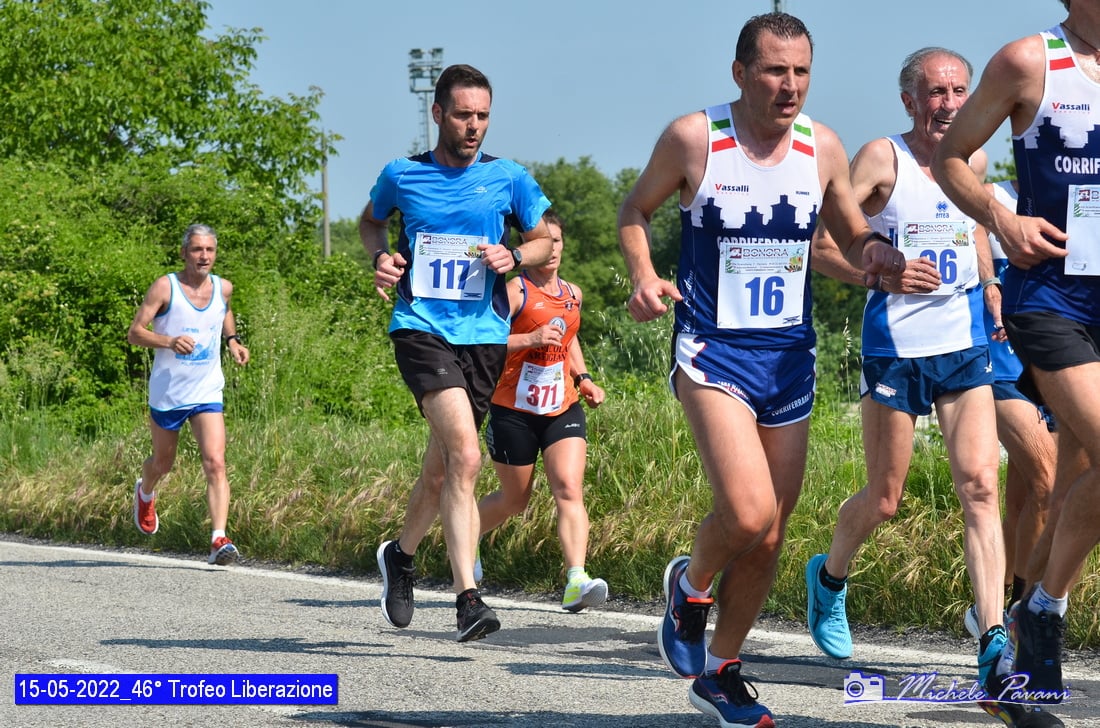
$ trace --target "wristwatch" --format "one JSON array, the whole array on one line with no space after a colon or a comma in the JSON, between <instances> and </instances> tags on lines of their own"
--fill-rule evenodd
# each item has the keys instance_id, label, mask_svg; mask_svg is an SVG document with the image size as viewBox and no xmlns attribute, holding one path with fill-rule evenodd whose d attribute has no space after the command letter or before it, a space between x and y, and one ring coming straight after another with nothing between
<instances>
[{"instance_id":1,"label":"wristwatch","mask_svg":"<svg viewBox=\"0 0 1100 728\"><path fill-rule=\"evenodd\" d=\"M522 260L523 258L521 250L518 248L512 248L511 252L516 268L519 268L522 264Z\"/></svg>"}]
</instances>

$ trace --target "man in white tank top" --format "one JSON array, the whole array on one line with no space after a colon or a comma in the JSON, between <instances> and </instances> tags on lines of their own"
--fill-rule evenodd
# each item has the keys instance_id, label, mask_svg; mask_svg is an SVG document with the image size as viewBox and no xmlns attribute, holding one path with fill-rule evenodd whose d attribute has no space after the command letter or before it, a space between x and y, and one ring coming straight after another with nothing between
<instances>
[{"instance_id":1,"label":"man in white tank top","mask_svg":"<svg viewBox=\"0 0 1100 728\"><path fill-rule=\"evenodd\" d=\"M155 487L174 465L180 429L188 421L202 457L207 484L207 498L212 527L209 563L223 565L239 560L239 552L226 534L230 494L225 465L225 429L222 402L223 377L220 357L223 336L232 359L240 366L249 362L249 350L242 345L229 304L233 284L211 273L217 254L217 240L213 229L205 225L191 225L184 234L181 254L184 264L182 271L159 277L148 290L131 323L127 339L132 345L155 349L149 388L150 422L153 452L143 463L141 476L135 483L133 506L135 524L145 535L154 535L160 526L155 507Z\"/></svg>"},{"instance_id":2,"label":"man in white tank top","mask_svg":"<svg viewBox=\"0 0 1100 728\"><path fill-rule=\"evenodd\" d=\"M1005 274L1006 328L1025 369L1018 383L1052 409L1059 431L1056 492L1064 481L1064 463L1085 463L1069 488L1059 511L1050 515L1044 536L1052 535L1049 555L1035 551L1026 576L1035 585L1015 608L1014 671L1029 675L1027 687L1040 702L1060 702L1068 693L1062 679L1061 660L1069 590L1078 580L1087 557L1100 540L1100 318L1100 278L1095 274L1100 247L1100 226L1091 201L1100 197L1100 145L1095 132L1100 123L1100 0L1062 0L1069 16L1054 28L1007 43L990 60L974 97L945 138L934 163L935 176L958 206L993 231L1000 240L1010 264ZM989 139L1007 118L1011 124L1020 195L1018 210L1006 207L963 171L965 158Z\"/></svg>"},{"instance_id":3,"label":"man in white tank top","mask_svg":"<svg viewBox=\"0 0 1100 728\"><path fill-rule=\"evenodd\" d=\"M731 103L678 118L662 134L644 171L620 208L620 243L634 287L627 306L635 321L650 321L668 312L668 298L676 302L677 358L670 380L691 428L713 493L713 510L699 526L690 555L672 559L665 571L666 614L656 637L664 661L678 676L695 679L688 697L693 706L729 725L772 727L775 721L741 675L740 649L772 586L788 519L802 487L814 382L814 335L802 305L808 293L804 269L809 237L802 198L822 201L811 205L874 283L882 272L899 272L904 266L903 256L869 230L851 191L844 148L832 130L801 115L809 85L813 45L803 22L782 12L752 17L741 31L731 72L742 96ZM649 253L649 220L656 209L673 194L678 195L683 221L679 286L658 276ZM708 646L705 635L713 579L721 572L718 619ZM730 158L729 178L705 186L709 160L722 166ZM785 190L769 183L777 176L784 178Z\"/></svg>"}]
</instances>

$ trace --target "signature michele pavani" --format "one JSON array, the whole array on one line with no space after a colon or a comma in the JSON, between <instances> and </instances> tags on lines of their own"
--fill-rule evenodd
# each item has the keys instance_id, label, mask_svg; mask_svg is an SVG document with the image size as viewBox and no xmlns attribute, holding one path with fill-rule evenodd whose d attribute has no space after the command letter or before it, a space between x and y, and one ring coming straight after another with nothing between
<instances>
[{"instance_id":1,"label":"signature michele pavani","mask_svg":"<svg viewBox=\"0 0 1100 728\"><path fill-rule=\"evenodd\" d=\"M887 701L904 701L948 704L993 701L1007 703L1059 703L1070 699L1070 690L1068 684L1062 691L1028 690L1029 675L1024 672L1005 676L1001 692L997 695L988 695L978 681L962 682L954 678L942 678L938 672L912 673L897 679L898 687L895 695L887 694L886 681L883 675L853 671L844 680L845 705Z\"/></svg>"}]
</instances>

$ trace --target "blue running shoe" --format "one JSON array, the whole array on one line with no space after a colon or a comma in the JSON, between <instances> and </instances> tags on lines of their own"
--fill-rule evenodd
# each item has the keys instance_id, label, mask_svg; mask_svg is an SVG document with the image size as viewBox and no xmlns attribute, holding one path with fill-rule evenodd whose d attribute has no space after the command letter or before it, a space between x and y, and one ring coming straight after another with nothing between
<instances>
[{"instance_id":1,"label":"blue running shoe","mask_svg":"<svg viewBox=\"0 0 1100 728\"><path fill-rule=\"evenodd\" d=\"M681 556L671 560L664 573L664 590L667 604L666 611L657 635L660 654L671 670L681 677L693 678L703 673L706 662L705 632L709 610L714 600L710 597L702 599L690 597L681 590L679 582L689 563L690 556Z\"/></svg>"},{"instance_id":2,"label":"blue running shoe","mask_svg":"<svg viewBox=\"0 0 1100 728\"><path fill-rule=\"evenodd\" d=\"M845 606L847 586L838 592L831 591L821 584L819 575L827 558L826 554L818 554L811 558L806 568L805 575L807 587L807 617L809 630L814 643L826 654L834 658L843 659L851 656L852 644Z\"/></svg>"},{"instance_id":3,"label":"blue running shoe","mask_svg":"<svg viewBox=\"0 0 1100 728\"><path fill-rule=\"evenodd\" d=\"M766 707L757 702L758 695L754 687L740 675L741 660L729 660L722 664L717 672L708 673L694 680L688 697L692 705L702 712L718 719L722 728L742 727L746 726L754 728L774 728L773 716Z\"/></svg>"},{"instance_id":4,"label":"blue running shoe","mask_svg":"<svg viewBox=\"0 0 1100 728\"><path fill-rule=\"evenodd\" d=\"M1003 626L997 624L982 637L988 636L988 642L984 649L979 649L978 659L979 683L985 686L991 673L999 662L1007 642L1007 635Z\"/></svg>"}]
</instances>

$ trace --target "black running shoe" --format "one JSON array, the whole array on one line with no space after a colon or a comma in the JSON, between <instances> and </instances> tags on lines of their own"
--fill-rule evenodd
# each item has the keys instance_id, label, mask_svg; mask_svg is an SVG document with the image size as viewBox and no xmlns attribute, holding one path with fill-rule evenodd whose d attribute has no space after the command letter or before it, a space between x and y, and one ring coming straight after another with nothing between
<instances>
[{"instance_id":1,"label":"black running shoe","mask_svg":"<svg viewBox=\"0 0 1100 728\"><path fill-rule=\"evenodd\" d=\"M1003 721L1008 728L1061 728L1065 725L1059 718L1045 711L1037 705L993 700L981 700L978 705L988 714ZM994 697L1002 696L1005 691L1004 676L999 676L991 673L984 685L987 695Z\"/></svg>"},{"instance_id":2,"label":"black running shoe","mask_svg":"<svg viewBox=\"0 0 1100 728\"><path fill-rule=\"evenodd\" d=\"M1061 667L1061 656L1063 647L1065 626L1062 617L1046 610L1037 614L1029 610L1026 597L1017 609L1015 630L1017 641L1015 660L1015 668L1018 673L1025 673L1030 677L1025 690L1034 695L1033 702L1052 704L1062 702L1065 696Z\"/></svg>"},{"instance_id":3,"label":"black running shoe","mask_svg":"<svg viewBox=\"0 0 1100 728\"><path fill-rule=\"evenodd\" d=\"M380 545L376 553L377 562L382 576L383 584L380 605L385 618L393 627L404 628L410 624L414 610L413 586L415 582L415 567L411 564L405 567L399 565L396 552L397 541L386 541Z\"/></svg>"},{"instance_id":4,"label":"black running shoe","mask_svg":"<svg viewBox=\"0 0 1100 728\"><path fill-rule=\"evenodd\" d=\"M722 664L718 671L705 674L695 679L689 693L689 700L694 707L706 714L719 719L721 726L744 726L752 728L774 728L775 724L771 712L757 700L758 696L753 685L740 675L741 664L740 660L729 660Z\"/></svg>"},{"instance_id":5,"label":"black running shoe","mask_svg":"<svg viewBox=\"0 0 1100 728\"><path fill-rule=\"evenodd\" d=\"M481 639L500 629L500 623L494 611L484 604L478 591L474 589L470 589L459 595L456 601L457 613L457 642L465 642Z\"/></svg>"}]
</instances>

